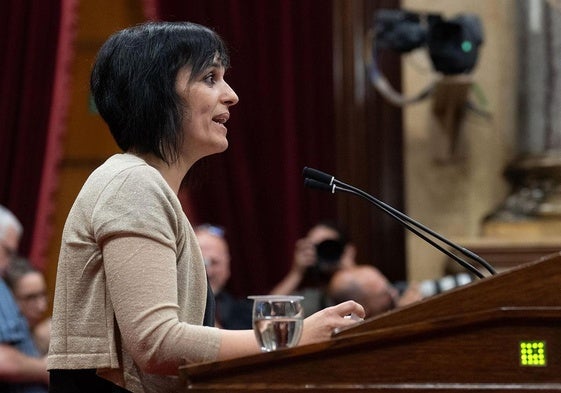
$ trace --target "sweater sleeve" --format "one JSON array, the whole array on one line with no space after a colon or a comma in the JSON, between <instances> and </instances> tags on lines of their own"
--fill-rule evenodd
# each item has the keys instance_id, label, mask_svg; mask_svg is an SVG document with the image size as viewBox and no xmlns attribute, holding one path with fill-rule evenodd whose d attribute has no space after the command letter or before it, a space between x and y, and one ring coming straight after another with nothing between
<instances>
[{"instance_id":1,"label":"sweater sleeve","mask_svg":"<svg viewBox=\"0 0 561 393\"><path fill-rule=\"evenodd\" d=\"M215 360L218 354L220 335L217 329L188 323L179 320L177 262L177 239L181 231L179 215L183 214L178 201L159 174L154 174L152 168L138 168L115 179L101 195L93 212L92 222L97 243L101 245L108 294L113 307L125 349L143 371L151 373L177 374L178 366L187 363ZM192 303L204 301L200 299L191 299Z\"/></svg>"},{"instance_id":2,"label":"sweater sleeve","mask_svg":"<svg viewBox=\"0 0 561 393\"><path fill-rule=\"evenodd\" d=\"M216 360L220 340L218 329L194 325L179 321L178 316L177 287L175 259L172 250L161 246L158 242L147 238L127 236L112 239L105 244L103 253L109 293L115 312L117 323L121 332L124 347L134 360L145 372L156 373L176 374L179 366L188 363Z\"/></svg>"}]
</instances>

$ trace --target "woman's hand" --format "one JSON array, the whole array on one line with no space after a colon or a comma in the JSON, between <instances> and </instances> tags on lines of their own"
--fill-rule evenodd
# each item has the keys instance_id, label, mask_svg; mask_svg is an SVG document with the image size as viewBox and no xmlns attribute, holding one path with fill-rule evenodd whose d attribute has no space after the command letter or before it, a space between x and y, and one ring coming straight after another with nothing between
<instances>
[{"instance_id":1,"label":"woman's hand","mask_svg":"<svg viewBox=\"0 0 561 393\"><path fill-rule=\"evenodd\" d=\"M326 308L315 313L304 320L304 326L300 344L309 344L329 340L336 329L340 329L357 323L357 319L362 320L365 316L364 308L359 304L354 301L350 300L334 306Z\"/></svg>"}]
</instances>

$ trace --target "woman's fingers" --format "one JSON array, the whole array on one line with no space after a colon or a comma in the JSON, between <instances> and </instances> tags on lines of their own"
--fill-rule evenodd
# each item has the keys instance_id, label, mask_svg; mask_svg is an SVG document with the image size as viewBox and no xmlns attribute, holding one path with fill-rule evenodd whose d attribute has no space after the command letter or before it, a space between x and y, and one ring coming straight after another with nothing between
<instances>
[{"instance_id":1,"label":"woman's fingers","mask_svg":"<svg viewBox=\"0 0 561 393\"><path fill-rule=\"evenodd\" d=\"M353 325L362 320L365 316L364 308L357 302L351 300L324 309L305 319L304 329L301 341L302 345L330 339L332 335L342 328Z\"/></svg>"},{"instance_id":2,"label":"woman's fingers","mask_svg":"<svg viewBox=\"0 0 561 393\"><path fill-rule=\"evenodd\" d=\"M365 317L365 311L362 305L354 301L350 300L339 304L333 307L337 313L342 317L350 316L350 319L356 320L357 318L362 319Z\"/></svg>"},{"instance_id":3,"label":"woman's fingers","mask_svg":"<svg viewBox=\"0 0 561 393\"><path fill-rule=\"evenodd\" d=\"M363 320L365 316L365 312L364 308L360 304L353 301L347 301L337 305L333 307L339 317L335 322L332 330L332 334L337 334L341 329L346 327L351 326Z\"/></svg>"}]
</instances>

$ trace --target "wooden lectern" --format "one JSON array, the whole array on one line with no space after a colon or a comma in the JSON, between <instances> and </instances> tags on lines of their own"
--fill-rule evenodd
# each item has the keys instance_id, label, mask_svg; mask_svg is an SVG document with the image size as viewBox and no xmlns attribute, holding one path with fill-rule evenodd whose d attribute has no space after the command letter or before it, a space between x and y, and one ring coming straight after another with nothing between
<instances>
[{"instance_id":1,"label":"wooden lectern","mask_svg":"<svg viewBox=\"0 0 561 393\"><path fill-rule=\"evenodd\" d=\"M196 392L235 392L240 391L263 392L347 392L359 390L388 393L393 392L561 392L561 252L493 276L477 281L400 309L366 320L338 333L330 341L220 362L214 362L182 367L180 373L186 390Z\"/></svg>"}]
</instances>

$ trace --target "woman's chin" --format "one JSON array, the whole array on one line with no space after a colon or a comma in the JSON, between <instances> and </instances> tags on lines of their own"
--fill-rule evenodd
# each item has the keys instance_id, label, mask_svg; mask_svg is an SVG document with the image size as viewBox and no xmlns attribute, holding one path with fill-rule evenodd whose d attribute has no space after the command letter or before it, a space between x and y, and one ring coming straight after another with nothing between
<instances>
[{"instance_id":1,"label":"woman's chin","mask_svg":"<svg viewBox=\"0 0 561 393\"><path fill-rule=\"evenodd\" d=\"M221 153L227 150L229 145L228 141L225 137L223 141L220 145L217 146L217 152L215 153Z\"/></svg>"},{"instance_id":2,"label":"woman's chin","mask_svg":"<svg viewBox=\"0 0 561 393\"><path fill-rule=\"evenodd\" d=\"M223 143L217 144L213 146L213 148L208 150L208 153L204 156L208 156L218 154L225 152L228 148L229 145L227 141L226 141Z\"/></svg>"}]
</instances>

